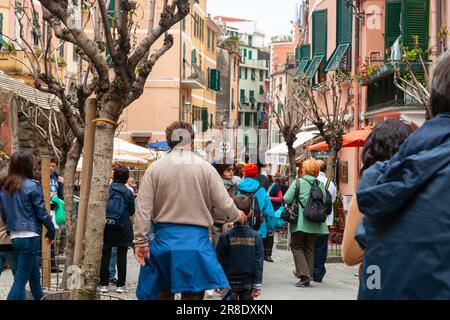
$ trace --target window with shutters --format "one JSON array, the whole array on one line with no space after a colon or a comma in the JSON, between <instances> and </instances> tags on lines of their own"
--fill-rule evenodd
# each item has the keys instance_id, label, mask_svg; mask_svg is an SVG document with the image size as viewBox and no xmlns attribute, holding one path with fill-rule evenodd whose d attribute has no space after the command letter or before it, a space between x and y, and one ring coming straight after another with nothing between
<instances>
[{"instance_id":1,"label":"window with shutters","mask_svg":"<svg viewBox=\"0 0 450 320\"><path fill-rule=\"evenodd\" d=\"M216 91L220 91L220 71L217 69L208 69L209 81L209 89Z\"/></svg>"},{"instance_id":2,"label":"window with shutters","mask_svg":"<svg viewBox=\"0 0 450 320\"><path fill-rule=\"evenodd\" d=\"M351 53L352 31L352 7L346 5L347 0L337 0L337 27L336 40L337 46L325 67L325 71L334 71L338 69L347 72L351 72Z\"/></svg>"},{"instance_id":3,"label":"window with shutters","mask_svg":"<svg viewBox=\"0 0 450 320\"><path fill-rule=\"evenodd\" d=\"M242 126L242 112L238 112L238 126Z\"/></svg>"},{"instance_id":4,"label":"window with shutters","mask_svg":"<svg viewBox=\"0 0 450 320\"><path fill-rule=\"evenodd\" d=\"M244 115L245 116L244 121L244 125L245 127L249 127L251 124L251 113L249 112L245 112Z\"/></svg>"},{"instance_id":5,"label":"window with shutters","mask_svg":"<svg viewBox=\"0 0 450 320\"><path fill-rule=\"evenodd\" d=\"M419 47L423 50L427 50L429 46L429 0L402 0L401 8L402 24L402 41L404 46L413 49L415 45L414 37L418 37Z\"/></svg>"},{"instance_id":6,"label":"window with shutters","mask_svg":"<svg viewBox=\"0 0 450 320\"><path fill-rule=\"evenodd\" d=\"M65 42L61 40L60 39L59 54L61 58L64 58L65 52L64 53Z\"/></svg>"},{"instance_id":7,"label":"window with shutters","mask_svg":"<svg viewBox=\"0 0 450 320\"><path fill-rule=\"evenodd\" d=\"M252 90L250 90L249 93L249 98L250 102L252 105L253 106L255 102L255 92Z\"/></svg>"},{"instance_id":8,"label":"window with shutters","mask_svg":"<svg viewBox=\"0 0 450 320\"><path fill-rule=\"evenodd\" d=\"M212 51L215 51L215 34L216 33L212 32L212 38L211 47Z\"/></svg>"},{"instance_id":9,"label":"window with shutters","mask_svg":"<svg viewBox=\"0 0 450 320\"><path fill-rule=\"evenodd\" d=\"M260 90L259 91L260 95L264 94L264 86L262 85L260 85Z\"/></svg>"},{"instance_id":10,"label":"window with shutters","mask_svg":"<svg viewBox=\"0 0 450 320\"><path fill-rule=\"evenodd\" d=\"M193 49L191 53L191 65L197 65L197 58L196 49Z\"/></svg>"},{"instance_id":11,"label":"window with shutters","mask_svg":"<svg viewBox=\"0 0 450 320\"><path fill-rule=\"evenodd\" d=\"M312 40L313 44L312 45L313 57L307 71L306 70L307 77L313 79L313 83L318 82L318 83L322 82L326 80L326 75L324 69L326 64L327 44L327 10L319 10L313 12L312 20L313 30L312 34L313 36ZM317 75L317 82L316 79L316 73ZM313 65L313 61L315 62Z\"/></svg>"},{"instance_id":12,"label":"window with shutters","mask_svg":"<svg viewBox=\"0 0 450 320\"><path fill-rule=\"evenodd\" d=\"M251 69L251 80L254 81L256 80L256 70L255 69Z\"/></svg>"},{"instance_id":13,"label":"window with shutters","mask_svg":"<svg viewBox=\"0 0 450 320\"><path fill-rule=\"evenodd\" d=\"M262 70L261 69L259 73L261 74L259 76L261 77L259 77L261 82L264 81L264 71Z\"/></svg>"},{"instance_id":14,"label":"window with shutters","mask_svg":"<svg viewBox=\"0 0 450 320\"><path fill-rule=\"evenodd\" d=\"M385 26L385 60L388 60L391 52L391 48L394 43L401 34L400 24L401 18L401 1L386 1Z\"/></svg>"},{"instance_id":15,"label":"window with shutters","mask_svg":"<svg viewBox=\"0 0 450 320\"><path fill-rule=\"evenodd\" d=\"M209 126L208 121L208 109L206 108L202 108L202 132L206 132L207 131Z\"/></svg>"},{"instance_id":16,"label":"window with shutters","mask_svg":"<svg viewBox=\"0 0 450 320\"><path fill-rule=\"evenodd\" d=\"M243 104L246 100L245 93L245 89L241 89L240 92L240 100Z\"/></svg>"},{"instance_id":17,"label":"window with shutters","mask_svg":"<svg viewBox=\"0 0 450 320\"><path fill-rule=\"evenodd\" d=\"M249 50L248 53L249 60L252 60L253 58L253 51L251 50Z\"/></svg>"},{"instance_id":18,"label":"window with shutters","mask_svg":"<svg viewBox=\"0 0 450 320\"><path fill-rule=\"evenodd\" d=\"M211 50L211 32L210 28L207 28L207 46L208 50Z\"/></svg>"},{"instance_id":19,"label":"window with shutters","mask_svg":"<svg viewBox=\"0 0 450 320\"><path fill-rule=\"evenodd\" d=\"M248 78L248 68L244 68L245 77L246 81Z\"/></svg>"}]
</instances>

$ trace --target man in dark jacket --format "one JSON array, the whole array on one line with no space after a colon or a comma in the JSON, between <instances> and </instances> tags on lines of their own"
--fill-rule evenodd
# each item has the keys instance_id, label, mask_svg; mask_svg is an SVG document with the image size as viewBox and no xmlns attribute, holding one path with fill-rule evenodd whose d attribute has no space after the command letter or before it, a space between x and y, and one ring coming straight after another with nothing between
<instances>
[{"instance_id":1,"label":"man in dark jacket","mask_svg":"<svg viewBox=\"0 0 450 320\"><path fill-rule=\"evenodd\" d=\"M263 274L264 252L263 242L259 233L249 227L248 222L246 222L242 225L236 222L233 228L221 235L216 250L219 262L222 266L230 284L231 288L232 300L252 300L261 294L262 278ZM251 202L248 197L241 195L233 198L237 208L247 214L250 212Z\"/></svg>"},{"instance_id":2,"label":"man in dark jacket","mask_svg":"<svg viewBox=\"0 0 450 320\"><path fill-rule=\"evenodd\" d=\"M366 231L366 246L363 263L359 291L359 299L448 299L450 295L450 201L448 195L450 176L450 77L448 71L450 67L450 51L442 55L434 69L434 75L431 93L431 113L432 119L428 121L403 143L396 155L386 162L378 163L365 171L357 193L358 206L364 217L363 223Z\"/></svg>"}]
</instances>

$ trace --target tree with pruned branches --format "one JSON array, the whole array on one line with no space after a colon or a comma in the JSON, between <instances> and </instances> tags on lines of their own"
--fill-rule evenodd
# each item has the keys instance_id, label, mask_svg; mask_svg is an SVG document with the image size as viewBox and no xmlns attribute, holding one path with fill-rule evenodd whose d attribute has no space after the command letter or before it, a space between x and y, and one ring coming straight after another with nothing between
<instances>
[{"instance_id":1,"label":"tree with pruned branches","mask_svg":"<svg viewBox=\"0 0 450 320\"><path fill-rule=\"evenodd\" d=\"M57 73L52 75L52 56L48 49L41 50L45 60L41 68L41 60L33 46L27 46L27 56L31 64L30 71L34 78L34 83L37 89L54 94L61 99L61 111L77 140L75 144L80 150L83 139L83 122L87 97L94 96L97 116L95 120L96 127L92 185L91 183L86 235L84 245L85 251L81 269L82 288L78 292L78 299L94 299L96 295L102 247L104 226L113 149L113 140L120 116L125 109L142 95L146 80L159 58L165 54L173 45L173 36L167 32L190 12L191 0L173 0L169 3L165 0L158 24L153 24L151 13L148 31L141 43L133 44L138 23L135 13L138 7L138 2L127 0L116 0L114 10L109 10L110 1L100 0L82 1L94 31L92 36L85 31L83 24L77 22L73 8L73 1L61 0L39 0L44 21L50 25L55 37L60 40L74 45L80 58L84 75L83 79L79 82L73 95L67 95L64 85L59 84ZM34 1L25 1L29 10L37 12ZM33 15L26 17L28 10L21 10L22 19L32 21ZM113 65L109 67L107 61L106 50ZM74 110L78 110L80 117L74 117ZM158 41L163 38L162 44Z\"/></svg>"},{"instance_id":2,"label":"tree with pruned branches","mask_svg":"<svg viewBox=\"0 0 450 320\"><path fill-rule=\"evenodd\" d=\"M342 139L346 127L350 126L353 122L353 112L352 101L353 99L352 86L347 76L339 72L327 76L326 80L316 86L312 85L310 80L303 77L298 80L297 85L297 99L299 107L299 112L303 113L311 124L317 127L320 134L329 147L330 155L327 164L328 164L327 173L328 177L335 178L335 169L337 165L338 153L342 148Z\"/></svg>"},{"instance_id":3,"label":"tree with pruned branches","mask_svg":"<svg viewBox=\"0 0 450 320\"><path fill-rule=\"evenodd\" d=\"M306 119L305 114L299 111L301 106L297 98L298 94L297 88L293 87L290 91L285 101L282 101L278 95L276 95L274 100L269 103L271 113L277 124L277 126L285 141L288 151L290 182L291 182L296 178L296 151L293 145L296 139L297 134L301 131Z\"/></svg>"}]
</instances>

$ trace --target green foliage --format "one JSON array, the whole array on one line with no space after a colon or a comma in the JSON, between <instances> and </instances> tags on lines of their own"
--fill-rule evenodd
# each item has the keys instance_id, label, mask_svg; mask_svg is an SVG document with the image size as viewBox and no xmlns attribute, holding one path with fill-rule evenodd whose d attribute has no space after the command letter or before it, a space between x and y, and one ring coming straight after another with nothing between
<instances>
[{"instance_id":1,"label":"green foliage","mask_svg":"<svg viewBox=\"0 0 450 320\"><path fill-rule=\"evenodd\" d=\"M241 41L240 37L238 36L231 36L223 40L221 46L225 47L226 48L238 47L240 45Z\"/></svg>"}]
</instances>

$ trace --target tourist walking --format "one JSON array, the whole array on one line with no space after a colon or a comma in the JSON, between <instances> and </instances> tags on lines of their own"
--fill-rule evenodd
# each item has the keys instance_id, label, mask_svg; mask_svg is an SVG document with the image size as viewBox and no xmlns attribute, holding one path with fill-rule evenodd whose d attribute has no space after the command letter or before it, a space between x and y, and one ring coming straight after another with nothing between
<instances>
[{"instance_id":1,"label":"tourist walking","mask_svg":"<svg viewBox=\"0 0 450 320\"><path fill-rule=\"evenodd\" d=\"M281 180L279 176L273 177L275 178L269 177L269 185L268 194L274 210L275 212L282 206L283 202L283 196L280 185ZM267 237L263 240L264 246L264 260L269 262L273 262L272 255L273 248L274 242L274 237L275 229L268 231Z\"/></svg>"},{"instance_id":2,"label":"tourist walking","mask_svg":"<svg viewBox=\"0 0 450 320\"><path fill-rule=\"evenodd\" d=\"M365 248L358 299L447 299L450 295L450 221L449 217L450 199L448 195L450 176L450 79L448 71L450 67L450 52L445 52L438 59L434 68L430 96L431 100L431 119L427 121L401 145L397 153L389 160L377 163L364 171L357 193L357 202L359 209L364 216L363 223L365 230Z\"/></svg>"},{"instance_id":3,"label":"tourist walking","mask_svg":"<svg viewBox=\"0 0 450 320\"><path fill-rule=\"evenodd\" d=\"M303 212L308 200L313 183L315 182L320 170L319 164L315 160L311 159L303 162L302 169L302 177L295 180L289 188L284 198L285 204L291 204L295 201L299 202L298 211L298 218L297 223L289 223L289 231L291 234L291 241L290 245L294 260L295 266L294 275L300 279L296 286L309 286L314 272L314 253L315 243L317 235L321 235L328 234L328 228L325 222L321 223L313 222L303 217ZM322 183L318 183L323 195L325 200L326 192ZM294 200L297 188L298 198Z\"/></svg>"},{"instance_id":4,"label":"tourist walking","mask_svg":"<svg viewBox=\"0 0 450 320\"><path fill-rule=\"evenodd\" d=\"M221 177L225 188L231 198L236 195L236 190L237 192L236 186L233 182L234 164L214 164L215 168ZM227 213L218 212L216 216L219 217L223 217L223 219L218 219L212 227L213 241L214 247L216 247L220 236L222 233L224 223L229 220ZM212 210L216 211L220 209L214 208Z\"/></svg>"},{"instance_id":5,"label":"tourist walking","mask_svg":"<svg viewBox=\"0 0 450 320\"><path fill-rule=\"evenodd\" d=\"M194 133L191 123L179 121L171 124L166 130L166 137L171 150L165 157L154 162L147 170L143 178L138 195L138 204L134 227L135 256L141 267L136 295L141 300L157 299L164 300L174 300L174 293L182 293L181 299L202 300L206 289L230 288L226 277L219 263L213 246L209 237L209 229L215 222L224 220L225 213L231 221L245 222L246 215L237 209L224 186L222 179L216 170L210 164L193 153ZM151 220L154 224L155 236L149 248L148 230Z\"/></svg>"},{"instance_id":6,"label":"tourist walking","mask_svg":"<svg viewBox=\"0 0 450 320\"><path fill-rule=\"evenodd\" d=\"M106 215L106 223L105 227L100 274L100 284L99 291L107 294L111 276L110 273L110 264L112 248L117 247L117 271L118 275L116 292L121 293L126 293L130 291L126 284L127 256L128 247L132 245L133 237L133 228L130 218L135 212L135 199L131 190L127 188L126 184L129 178L129 168L122 166L116 166L114 170L113 182L109 188L109 197Z\"/></svg>"},{"instance_id":7,"label":"tourist walking","mask_svg":"<svg viewBox=\"0 0 450 320\"><path fill-rule=\"evenodd\" d=\"M42 224L47 228L46 238L49 245L54 240L55 234L55 229L51 218L46 209L41 186L38 182L32 180L35 161L33 155L26 151L19 151L12 154L10 161L8 174L1 187L0 196L0 200L2 208L2 217L3 221L6 225L6 231L10 237L12 245L18 256L16 270L12 287L7 298L9 300L24 300L25 285L29 282L31 292L35 300L40 300L44 295L40 282L40 273L38 263L38 254L41 242Z\"/></svg>"},{"instance_id":8,"label":"tourist walking","mask_svg":"<svg viewBox=\"0 0 450 320\"><path fill-rule=\"evenodd\" d=\"M235 223L232 229L221 235L218 244L216 252L220 263L229 281L231 288L230 296L232 300L252 300L261 295L263 273L264 253L263 243L260 234L249 226L248 221L243 224ZM251 200L243 195L233 197L234 202L238 208L248 215L251 210Z\"/></svg>"},{"instance_id":9,"label":"tourist walking","mask_svg":"<svg viewBox=\"0 0 450 320\"><path fill-rule=\"evenodd\" d=\"M318 235L316 239L314 259L314 271L313 278L314 282L322 282L323 279L326 273L326 269L325 265L327 260L328 248L329 233L325 234ZM317 179L324 185L326 190L330 192L332 199L332 204L336 203L335 202L337 193L337 189L334 183L331 178L327 177L326 172L327 167L327 163L323 160L317 160L320 166L320 171ZM332 208L331 214L327 216L326 225L327 223L328 228L333 225L334 219L334 208Z\"/></svg>"},{"instance_id":10,"label":"tourist walking","mask_svg":"<svg viewBox=\"0 0 450 320\"><path fill-rule=\"evenodd\" d=\"M398 120L391 119L379 123L375 126L371 134L369 135L362 151L361 158L362 163L361 174L367 169L374 165L376 162L388 160L396 153L401 145L413 132L409 126ZM345 264L352 266L358 265L362 262L364 251L362 247L363 243L359 244L355 238L359 225L359 231L358 238L361 242L360 236L364 236L363 227L361 221L363 216L359 210L357 202L356 195L353 195L350 203L345 226L342 247L342 258Z\"/></svg>"}]
</instances>

